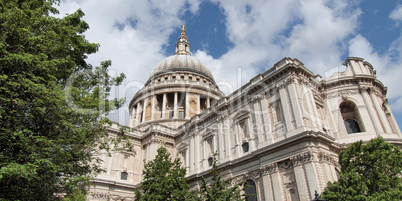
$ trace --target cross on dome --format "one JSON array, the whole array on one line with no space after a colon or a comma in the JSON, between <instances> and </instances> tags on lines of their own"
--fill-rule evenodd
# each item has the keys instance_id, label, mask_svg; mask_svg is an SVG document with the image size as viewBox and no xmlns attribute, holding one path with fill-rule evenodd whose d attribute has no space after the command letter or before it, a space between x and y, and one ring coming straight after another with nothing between
<instances>
[{"instance_id":1,"label":"cross on dome","mask_svg":"<svg viewBox=\"0 0 402 201\"><path fill-rule=\"evenodd\" d=\"M181 30L183 35L185 35L185 30L186 28L184 24L181 25L182 29L183 30Z\"/></svg>"}]
</instances>

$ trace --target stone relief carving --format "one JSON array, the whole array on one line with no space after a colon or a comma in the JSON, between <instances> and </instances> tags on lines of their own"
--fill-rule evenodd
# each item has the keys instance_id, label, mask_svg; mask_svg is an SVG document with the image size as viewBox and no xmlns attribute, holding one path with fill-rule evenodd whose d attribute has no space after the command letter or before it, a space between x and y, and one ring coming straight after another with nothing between
<instances>
[{"instance_id":1,"label":"stone relief carving","mask_svg":"<svg viewBox=\"0 0 402 201\"><path fill-rule=\"evenodd\" d=\"M265 97L263 94L259 94L254 96L253 96L251 100L253 102L258 101Z\"/></svg>"},{"instance_id":2,"label":"stone relief carving","mask_svg":"<svg viewBox=\"0 0 402 201\"><path fill-rule=\"evenodd\" d=\"M313 156L311 152L307 152L300 154L292 157L291 160L294 166L297 166L308 162L313 161Z\"/></svg>"},{"instance_id":3,"label":"stone relief carving","mask_svg":"<svg viewBox=\"0 0 402 201\"><path fill-rule=\"evenodd\" d=\"M132 197L126 197L118 195L109 194L109 193L90 192L90 194L93 198L98 199L112 200L119 201L132 201L135 199Z\"/></svg>"},{"instance_id":4,"label":"stone relief carving","mask_svg":"<svg viewBox=\"0 0 402 201\"><path fill-rule=\"evenodd\" d=\"M273 164L269 164L261 167L261 173L262 175L269 174L276 171L278 167L277 168L277 163L271 163Z\"/></svg>"},{"instance_id":5,"label":"stone relief carving","mask_svg":"<svg viewBox=\"0 0 402 201\"><path fill-rule=\"evenodd\" d=\"M296 181L292 181L288 182L285 182L284 185L286 188L289 188L297 186L296 185Z\"/></svg>"},{"instance_id":6,"label":"stone relief carving","mask_svg":"<svg viewBox=\"0 0 402 201\"><path fill-rule=\"evenodd\" d=\"M281 171L286 170L293 167L293 165L291 161L292 160L284 160L286 161L279 162L278 165L278 170L279 170Z\"/></svg>"},{"instance_id":7,"label":"stone relief carving","mask_svg":"<svg viewBox=\"0 0 402 201\"><path fill-rule=\"evenodd\" d=\"M337 159L331 155L325 152L321 152L318 154L318 158L320 162L325 162L333 165L338 168L340 168L340 166Z\"/></svg>"},{"instance_id":8,"label":"stone relief carving","mask_svg":"<svg viewBox=\"0 0 402 201\"><path fill-rule=\"evenodd\" d=\"M332 93L326 94L326 97L329 98L346 97L353 95L359 94L360 93L360 89L355 89L353 90L340 90Z\"/></svg>"}]
</instances>

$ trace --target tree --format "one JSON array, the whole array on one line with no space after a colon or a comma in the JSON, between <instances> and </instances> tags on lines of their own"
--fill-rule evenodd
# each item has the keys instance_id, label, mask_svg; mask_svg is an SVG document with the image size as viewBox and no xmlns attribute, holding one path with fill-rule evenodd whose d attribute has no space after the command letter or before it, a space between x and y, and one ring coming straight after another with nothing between
<instances>
[{"instance_id":1,"label":"tree","mask_svg":"<svg viewBox=\"0 0 402 201\"><path fill-rule=\"evenodd\" d=\"M216 158L217 154L215 152L213 158L212 167L209 172L212 176L211 183L207 183L203 176L202 181L200 192L200 199L206 201L220 201L239 200L243 200L241 193L241 186L245 185L245 183L231 185L233 179L222 179L221 173L223 170L222 168L218 167ZM247 197L251 195L244 195Z\"/></svg>"},{"instance_id":2,"label":"tree","mask_svg":"<svg viewBox=\"0 0 402 201\"><path fill-rule=\"evenodd\" d=\"M105 116L112 110L121 106L124 100L109 100L109 94L111 86L118 85L124 80L124 74L112 79L107 73L107 69L111 65L110 61L102 62L99 67L94 68L85 61L88 54L95 53L100 45L88 42L83 34L89 27L87 23L81 19L85 14L80 10L61 18L53 17L59 12L53 7L59 0L0 0L0 184L0 200L52 200L59 199L62 193L71 193L74 189L84 186L91 178L91 173L100 171L99 162L96 152L103 148L109 150L106 128L110 122ZM117 137L116 143L122 139Z\"/></svg>"},{"instance_id":3,"label":"tree","mask_svg":"<svg viewBox=\"0 0 402 201\"><path fill-rule=\"evenodd\" d=\"M351 144L347 149L340 152L339 155L339 162L341 166L340 179L333 183L329 182L326 188L322 194L323 198L328 201L335 200L359 201L360 200L402 200L402 181L401 177L402 165L402 153L401 149L387 142L385 142L383 138L379 137L371 140L366 144L361 141Z\"/></svg>"},{"instance_id":4,"label":"tree","mask_svg":"<svg viewBox=\"0 0 402 201\"><path fill-rule=\"evenodd\" d=\"M136 191L136 200L156 201L175 200L185 200L191 196L189 192L190 185L187 183L187 179L185 177L186 173L186 169L182 165L179 159L171 160L170 155L166 148L161 147L157 150L157 154L154 160L148 162L144 167L143 174L144 178L141 187L143 193L141 196L139 192L140 191ZM142 198L138 198L139 194Z\"/></svg>"}]
</instances>

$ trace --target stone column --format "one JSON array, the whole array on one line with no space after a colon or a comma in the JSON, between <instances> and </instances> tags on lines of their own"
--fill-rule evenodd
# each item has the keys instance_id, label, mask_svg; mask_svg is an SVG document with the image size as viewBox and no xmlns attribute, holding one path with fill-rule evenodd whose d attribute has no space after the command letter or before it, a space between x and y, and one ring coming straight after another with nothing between
<instances>
[{"instance_id":1,"label":"stone column","mask_svg":"<svg viewBox=\"0 0 402 201\"><path fill-rule=\"evenodd\" d=\"M197 128L195 132L194 141L194 152L195 150L194 159L194 170L198 170L199 169L200 157L200 136L196 133L199 133L198 128Z\"/></svg>"},{"instance_id":2,"label":"stone column","mask_svg":"<svg viewBox=\"0 0 402 201\"><path fill-rule=\"evenodd\" d=\"M189 175L189 171L190 173L189 168L190 164L189 166L190 162L189 164L190 160L189 162L190 158L189 153L189 148L187 148L185 152L186 153L185 164L187 175Z\"/></svg>"},{"instance_id":3,"label":"stone column","mask_svg":"<svg viewBox=\"0 0 402 201\"><path fill-rule=\"evenodd\" d=\"M263 130L263 126L261 118L261 114L262 112L260 104L261 99L261 95L253 100L252 101L252 111L253 124L248 128L252 128L252 135L250 135L256 142L256 149L258 146L258 144L264 142L264 138L262 130Z\"/></svg>"},{"instance_id":4,"label":"stone column","mask_svg":"<svg viewBox=\"0 0 402 201\"><path fill-rule=\"evenodd\" d=\"M325 117L327 120L329 125L327 125L331 128L331 132L333 136L334 137L335 137L333 131L334 133L334 131L338 133L337 130L337 128L332 114L333 114L330 109L331 108L328 98L326 98L325 103L325 108L324 106L326 113L325 112Z\"/></svg>"},{"instance_id":5,"label":"stone column","mask_svg":"<svg viewBox=\"0 0 402 201\"><path fill-rule=\"evenodd\" d=\"M253 123L252 119L249 118L245 121L247 121L247 130L248 138L250 139L249 142L249 149L248 153L250 153L255 150L257 149L257 145L258 139L255 139L254 131L252 131L251 126L252 128L254 121ZM244 139L241 139L240 147L243 144L242 141Z\"/></svg>"},{"instance_id":6,"label":"stone column","mask_svg":"<svg viewBox=\"0 0 402 201\"><path fill-rule=\"evenodd\" d=\"M207 108L211 107L210 106L210 97L207 97Z\"/></svg>"},{"instance_id":7,"label":"stone column","mask_svg":"<svg viewBox=\"0 0 402 201\"><path fill-rule=\"evenodd\" d=\"M370 100L370 98L367 92L367 88L365 87L363 88L359 88L360 91L362 95L364 103L368 111L370 118L375 130L376 134L379 135L383 133L383 131L381 127L381 125L379 125L379 121L373 108L372 103ZM362 120L363 122L363 119Z\"/></svg>"},{"instance_id":8,"label":"stone column","mask_svg":"<svg viewBox=\"0 0 402 201\"><path fill-rule=\"evenodd\" d=\"M161 119L166 119L166 107L167 97L166 93L163 94L162 107L162 114Z\"/></svg>"},{"instance_id":9,"label":"stone column","mask_svg":"<svg viewBox=\"0 0 402 201\"><path fill-rule=\"evenodd\" d=\"M287 87L289 91L289 94L291 105L293 111L294 117L296 124L296 128L302 127L303 125L302 113L301 112L300 107L297 90L296 89L294 84L295 80L292 80L292 81Z\"/></svg>"},{"instance_id":10,"label":"stone column","mask_svg":"<svg viewBox=\"0 0 402 201\"><path fill-rule=\"evenodd\" d=\"M283 195L282 194L282 189L283 189L281 180L280 175L281 174L277 171L271 175L272 177L272 181L274 196L274 200L277 201L283 201L284 199Z\"/></svg>"},{"instance_id":11,"label":"stone column","mask_svg":"<svg viewBox=\"0 0 402 201\"><path fill-rule=\"evenodd\" d=\"M193 172L194 171L195 157L195 150L194 135L193 135L191 136L190 137L189 152L190 156L189 167L189 172Z\"/></svg>"},{"instance_id":12,"label":"stone column","mask_svg":"<svg viewBox=\"0 0 402 201\"><path fill-rule=\"evenodd\" d=\"M310 193L308 192L308 188L307 183L305 179L306 178L304 172L303 167L302 165L298 165L294 167L294 172L296 180L297 187L300 200L312 200L311 196L310 198Z\"/></svg>"},{"instance_id":13,"label":"stone column","mask_svg":"<svg viewBox=\"0 0 402 201\"><path fill-rule=\"evenodd\" d=\"M388 111L390 116L389 118L391 122L394 132L395 133L401 135L401 132L399 127L390 108L388 104L388 102L386 99L384 102L384 106L385 106L387 111Z\"/></svg>"},{"instance_id":14,"label":"stone column","mask_svg":"<svg viewBox=\"0 0 402 201\"><path fill-rule=\"evenodd\" d=\"M272 190L271 179L269 174L265 175L263 175L262 178L263 183L263 187L265 198L264 200L273 200L273 194Z\"/></svg>"},{"instance_id":15,"label":"stone column","mask_svg":"<svg viewBox=\"0 0 402 201\"><path fill-rule=\"evenodd\" d=\"M217 124L217 135L221 142L220 141L221 146L220 146L221 148L219 156L221 156L218 158L222 159L225 158L227 154L225 150L227 150L226 143L226 136L224 134L222 126L222 117L218 117Z\"/></svg>"},{"instance_id":16,"label":"stone column","mask_svg":"<svg viewBox=\"0 0 402 201\"><path fill-rule=\"evenodd\" d=\"M146 106L148 98L147 98L143 100L143 107L142 114L142 118L141 122L144 122L145 121L146 111Z\"/></svg>"},{"instance_id":17,"label":"stone column","mask_svg":"<svg viewBox=\"0 0 402 201\"><path fill-rule=\"evenodd\" d=\"M231 141L229 131L229 125L227 121L227 116L226 114L221 117L220 126L221 124L221 131L224 136L225 145L225 149L226 157L229 157L230 160L231 154Z\"/></svg>"},{"instance_id":18,"label":"stone column","mask_svg":"<svg viewBox=\"0 0 402 201\"><path fill-rule=\"evenodd\" d=\"M151 107L151 121L154 120L155 110L155 102L156 96L154 96L156 95L152 96L152 100L151 105L152 109Z\"/></svg>"},{"instance_id":19,"label":"stone column","mask_svg":"<svg viewBox=\"0 0 402 201\"><path fill-rule=\"evenodd\" d=\"M310 198L314 198L314 195L316 189L319 193L321 192L321 188L320 188L317 176L318 176L314 166L314 162L309 162L311 163L306 163L304 164L305 172L307 180L309 192L310 194Z\"/></svg>"},{"instance_id":20,"label":"stone column","mask_svg":"<svg viewBox=\"0 0 402 201\"><path fill-rule=\"evenodd\" d=\"M201 111L200 106L200 96L201 95L197 94L197 113L198 115Z\"/></svg>"},{"instance_id":21,"label":"stone column","mask_svg":"<svg viewBox=\"0 0 402 201\"><path fill-rule=\"evenodd\" d=\"M264 141L271 140L272 143L272 133L270 125L269 114L268 110L269 106L268 107L268 102L267 98L264 97L260 102L261 114L263 127L261 128L263 129Z\"/></svg>"},{"instance_id":22,"label":"stone column","mask_svg":"<svg viewBox=\"0 0 402 201\"><path fill-rule=\"evenodd\" d=\"M174 114L173 119L177 119L178 117L178 92L175 92L174 95Z\"/></svg>"},{"instance_id":23,"label":"stone column","mask_svg":"<svg viewBox=\"0 0 402 201\"><path fill-rule=\"evenodd\" d=\"M139 118L139 113L141 106L141 102L138 102L137 105L136 116L135 120L137 121L135 122L137 126L137 123L140 123L141 120Z\"/></svg>"},{"instance_id":24,"label":"stone column","mask_svg":"<svg viewBox=\"0 0 402 201\"><path fill-rule=\"evenodd\" d=\"M381 108L379 104L376 96L375 93L372 88L369 91L370 96L375 107L377 113L379 117L385 131L385 133L392 133L392 131L388 121L385 115L385 113Z\"/></svg>"},{"instance_id":25,"label":"stone column","mask_svg":"<svg viewBox=\"0 0 402 201\"><path fill-rule=\"evenodd\" d=\"M132 127L134 126L135 118L134 119L136 112L134 105L129 111L130 111L129 117L130 121L129 122L129 126Z\"/></svg>"},{"instance_id":26,"label":"stone column","mask_svg":"<svg viewBox=\"0 0 402 201\"><path fill-rule=\"evenodd\" d=\"M290 117L291 112L289 109L287 101L287 97L286 86L282 85L283 86L279 86L279 92L282 109L283 116L285 121L285 124L287 132L291 131L292 129L291 115Z\"/></svg>"},{"instance_id":27,"label":"stone column","mask_svg":"<svg viewBox=\"0 0 402 201\"><path fill-rule=\"evenodd\" d=\"M303 85L303 101L305 101L306 105L306 107L308 108L304 108L305 105L303 103L302 105L303 109L305 109L305 112L308 118L312 121L313 121L314 118L314 113L312 107L312 103L311 103L312 101L310 97L309 90L307 86L308 85ZM313 123L315 122L313 122L311 122Z\"/></svg>"},{"instance_id":28,"label":"stone column","mask_svg":"<svg viewBox=\"0 0 402 201\"><path fill-rule=\"evenodd\" d=\"M317 122L315 122L319 130L322 130L322 124L320 120L320 117L318 113L317 108L313 94L311 90L312 89L308 89L308 92L311 100L313 113L314 113L315 121Z\"/></svg>"},{"instance_id":29,"label":"stone column","mask_svg":"<svg viewBox=\"0 0 402 201\"><path fill-rule=\"evenodd\" d=\"M189 110L189 94L187 91L185 94L186 98L185 96L185 119L190 119Z\"/></svg>"},{"instance_id":30,"label":"stone column","mask_svg":"<svg viewBox=\"0 0 402 201\"><path fill-rule=\"evenodd\" d=\"M213 150L212 148L211 153L219 152L218 153L220 156L220 151L219 140L218 136L214 135L212 137L212 142Z\"/></svg>"}]
</instances>

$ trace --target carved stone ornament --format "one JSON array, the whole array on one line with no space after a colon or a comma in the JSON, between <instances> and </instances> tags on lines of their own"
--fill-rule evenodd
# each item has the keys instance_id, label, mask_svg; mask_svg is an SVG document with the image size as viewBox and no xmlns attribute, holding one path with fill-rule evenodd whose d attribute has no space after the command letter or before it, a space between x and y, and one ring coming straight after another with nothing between
<instances>
[{"instance_id":1,"label":"carved stone ornament","mask_svg":"<svg viewBox=\"0 0 402 201\"><path fill-rule=\"evenodd\" d=\"M256 95L252 97L251 101L254 102L261 100L263 97L264 99L264 95L260 94L258 95Z\"/></svg>"},{"instance_id":2,"label":"carved stone ornament","mask_svg":"<svg viewBox=\"0 0 402 201\"><path fill-rule=\"evenodd\" d=\"M90 192L90 195L95 199L103 199L107 200L124 201L132 201L135 199L132 197L126 197L118 195L115 195L107 193L94 192Z\"/></svg>"},{"instance_id":3,"label":"carved stone ornament","mask_svg":"<svg viewBox=\"0 0 402 201\"><path fill-rule=\"evenodd\" d=\"M248 179L252 178L256 179L260 177L261 175L261 169L257 169L257 170L250 171L240 175L233 178L231 182L233 185L240 184L242 182L247 180Z\"/></svg>"},{"instance_id":4,"label":"carved stone ornament","mask_svg":"<svg viewBox=\"0 0 402 201\"><path fill-rule=\"evenodd\" d=\"M355 95L360 93L361 92L357 89L353 89L355 90L340 90L332 93L326 94L327 99L328 98L332 98L345 97L345 98L349 96Z\"/></svg>"},{"instance_id":5,"label":"carved stone ornament","mask_svg":"<svg viewBox=\"0 0 402 201\"><path fill-rule=\"evenodd\" d=\"M306 163L313 161L313 154L310 152L307 152L300 154L292 157L291 160L293 165L296 166Z\"/></svg>"},{"instance_id":6,"label":"carved stone ornament","mask_svg":"<svg viewBox=\"0 0 402 201\"><path fill-rule=\"evenodd\" d=\"M261 173L262 175L269 174L273 172L277 171L278 168L277 163L273 163L266 165L261 168Z\"/></svg>"},{"instance_id":7,"label":"carved stone ornament","mask_svg":"<svg viewBox=\"0 0 402 201\"><path fill-rule=\"evenodd\" d=\"M290 188L296 186L296 181L292 181L284 183L284 185L286 188Z\"/></svg>"},{"instance_id":8,"label":"carved stone ornament","mask_svg":"<svg viewBox=\"0 0 402 201\"><path fill-rule=\"evenodd\" d=\"M320 162L325 162L329 164L336 166L334 167L339 167L340 169L340 166L336 158L331 155L328 153L324 152L320 152L318 155L318 158Z\"/></svg>"},{"instance_id":9,"label":"carved stone ornament","mask_svg":"<svg viewBox=\"0 0 402 201\"><path fill-rule=\"evenodd\" d=\"M289 160L284 160L286 161L279 162L278 165L278 170L286 170L293 167L293 165L291 161Z\"/></svg>"},{"instance_id":10,"label":"carved stone ornament","mask_svg":"<svg viewBox=\"0 0 402 201\"><path fill-rule=\"evenodd\" d=\"M281 83L276 85L276 88L279 90L284 89L287 85L283 82Z\"/></svg>"}]
</instances>

